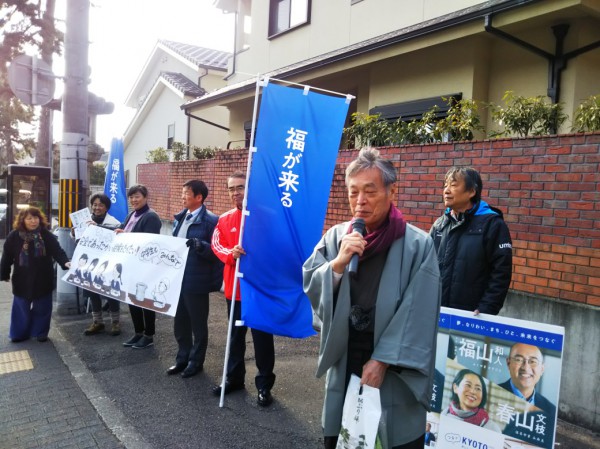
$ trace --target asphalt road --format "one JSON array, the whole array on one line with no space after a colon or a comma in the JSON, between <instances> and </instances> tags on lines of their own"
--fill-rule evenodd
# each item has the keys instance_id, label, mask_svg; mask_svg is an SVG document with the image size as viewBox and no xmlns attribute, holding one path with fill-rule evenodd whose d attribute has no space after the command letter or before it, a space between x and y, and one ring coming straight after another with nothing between
<instances>
[{"instance_id":1,"label":"asphalt road","mask_svg":"<svg viewBox=\"0 0 600 449\"><path fill-rule=\"evenodd\" d=\"M83 331L89 324L91 315L54 316L52 336L54 344L81 387L108 427L127 448L132 449L284 449L314 449L323 447L320 420L323 396L324 380L315 378L319 336L300 340L275 336L277 380L273 389L274 402L268 409L256 405L256 390L254 386L255 367L251 332L247 334L246 389L226 396L224 407L219 407L219 398L212 395L211 388L221 379L227 326L226 305L221 293L210 295L209 344L203 373L188 379L166 375L165 371L174 361L176 346L172 331L173 319L157 313L157 329L154 347L140 350L125 348L121 344L132 335L133 329L127 307L122 305L122 335L115 337L105 334L84 337ZM600 448L599 438L591 432L559 420L555 449L583 449Z\"/></svg>"},{"instance_id":2,"label":"asphalt road","mask_svg":"<svg viewBox=\"0 0 600 449\"><path fill-rule=\"evenodd\" d=\"M261 408L256 403L256 389L254 385L255 368L251 332L247 333L246 376L246 390L233 393L225 397L224 408L219 408L219 398L212 395L211 387L221 381L227 324L226 306L222 294L213 294L210 299L209 344L203 373L188 379L166 375L165 371L174 361L176 346L172 331L173 321L170 317L158 314L155 346L138 350L123 347L121 343L132 335L133 329L127 308L122 306L123 335L115 337L105 334L84 337L83 332L90 322L90 314L54 317L55 334L53 341L61 354L67 354L66 361L81 385L111 429L127 447L174 449L197 448L225 449L236 448L277 449L311 449L322 447L320 420L324 380L314 378L319 341L317 336L303 340L275 337L276 355L275 371L277 378L273 391L274 402L269 408Z\"/></svg>"}]
</instances>

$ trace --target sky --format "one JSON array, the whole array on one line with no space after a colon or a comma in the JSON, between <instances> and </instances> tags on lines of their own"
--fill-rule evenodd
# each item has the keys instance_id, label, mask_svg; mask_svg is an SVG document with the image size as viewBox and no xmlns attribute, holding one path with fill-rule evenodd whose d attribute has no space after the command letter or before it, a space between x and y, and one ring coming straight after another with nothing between
<instances>
[{"instance_id":1,"label":"sky","mask_svg":"<svg viewBox=\"0 0 600 449\"><path fill-rule=\"evenodd\" d=\"M89 64L91 68L91 80L89 91L115 105L114 114L98 116L96 138L98 144L109 152L112 137L122 137L136 110L123 105L158 40L165 39L225 51L233 51L234 14L224 14L212 5L215 0L91 0L89 34ZM56 112L54 120L54 141L60 141L62 134L62 114ZM58 0L55 16L60 21L66 19L66 0ZM55 58L53 69L56 75L65 75L64 60ZM58 82L55 98L62 94L62 83Z\"/></svg>"}]
</instances>

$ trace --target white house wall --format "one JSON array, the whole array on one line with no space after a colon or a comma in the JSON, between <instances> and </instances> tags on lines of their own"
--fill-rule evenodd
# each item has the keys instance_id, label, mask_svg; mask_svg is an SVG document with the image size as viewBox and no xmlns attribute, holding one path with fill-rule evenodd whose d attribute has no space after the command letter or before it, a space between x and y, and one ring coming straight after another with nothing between
<instances>
[{"instance_id":1,"label":"white house wall","mask_svg":"<svg viewBox=\"0 0 600 449\"><path fill-rule=\"evenodd\" d=\"M139 163L147 163L146 153L159 147L167 148L168 130L169 124L175 123L175 141L186 143L187 139L187 118L184 113L179 107L184 101L175 95L168 89L162 89L152 106L148 111L142 123L137 130L134 136L131 136L124 153L124 165L126 170L130 172L129 181L130 185L137 182L136 168Z\"/></svg>"}]
</instances>

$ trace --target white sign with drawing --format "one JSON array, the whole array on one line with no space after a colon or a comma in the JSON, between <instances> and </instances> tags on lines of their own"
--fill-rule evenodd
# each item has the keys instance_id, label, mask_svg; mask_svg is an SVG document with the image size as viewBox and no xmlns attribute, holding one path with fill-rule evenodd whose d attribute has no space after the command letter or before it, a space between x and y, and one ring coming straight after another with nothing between
<instances>
[{"instance_id":1,"label":"white sign with drawing","mask_svg":"<svg viewBox=\"0 0 600 449\"><path fill-rule=\"evenodd\" d=\"M89 226L89 222L93 220L89 208L85 208L80 210L73 212L69 214L74 230L76 240L80 240L85 230Z\"/></svg>"},{"instance_id":2,"label":"white sign with drawing","mask_svg":"<svg viewBox=\"0 0 600 449\"><path fill-rule=\"evenodd\" d=\"M96 226L89 226L85 230L73 254L71 267L61 280L88 290L130 304L138 306L171 316L175 316L189 248L185 245L187 240L164 235L143 233L124 233L116 234L112 231Z\"/></svg>"}]
</instances>

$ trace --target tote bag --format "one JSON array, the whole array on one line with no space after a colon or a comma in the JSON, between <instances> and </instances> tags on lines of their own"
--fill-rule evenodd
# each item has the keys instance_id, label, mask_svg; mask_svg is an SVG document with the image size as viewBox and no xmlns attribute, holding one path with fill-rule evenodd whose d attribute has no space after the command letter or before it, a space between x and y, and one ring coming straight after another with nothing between
<instances>
[{"instance_id":1,"label":"tote bag","mask_svg":"<svg viewBox=\"0 0 600 449\"><path fill-rule=\"evenodd\" d=\"M345 398L343 410L342 423L336 449L374 448L380 421L381 411L380 393L379 389L364 385L360 386L360 378L353 374L350 380Z\"/></svg>"}]
</instances>

